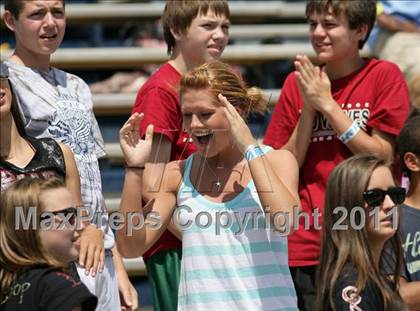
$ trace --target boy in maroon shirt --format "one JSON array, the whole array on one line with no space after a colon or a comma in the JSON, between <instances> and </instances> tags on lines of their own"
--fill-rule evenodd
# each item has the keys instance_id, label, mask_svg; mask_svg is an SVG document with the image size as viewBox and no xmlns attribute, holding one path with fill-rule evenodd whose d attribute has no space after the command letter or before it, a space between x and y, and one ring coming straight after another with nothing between
<instances>
[{"instance_id":1,"label":"boy in maroon shirt","mask_svg":"<svg viewBox=\"0 0 420 311\"><path fill-rule=\"evenodd\" d=\"M143 137L149 124L154 124L154 133L151 159L152 163L147 165L144 174L144 197L148 200L152 199L154 193L158 190L165 164L171 161L187 158L195 149L188 134L182 128L183 118L177 88L181 75L199 65L219 58L228 42L229 19L230 15L227 1L195 0L168 0L162 18L165 40L168 46L169 61L160 67L139 90L132 112L144 113L144 119L141 123L140 132ZM167 230L150 250L133 250L133 256L143 255L153 293L154 311L162 310L167 311L176 310L180 268L181 252L181 242Z\"/></svg>"}]
</instances>

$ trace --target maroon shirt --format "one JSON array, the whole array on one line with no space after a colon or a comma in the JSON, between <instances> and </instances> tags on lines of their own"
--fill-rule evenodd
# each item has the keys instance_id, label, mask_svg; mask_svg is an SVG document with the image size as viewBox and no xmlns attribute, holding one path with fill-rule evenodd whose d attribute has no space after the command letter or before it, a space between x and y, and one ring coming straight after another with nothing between
<instances>
[{"instance_id":1,"label":"maroon shirt","mask_svg":"<svg viewBox=\"0 0 420 311\"><path fill-rule=\"evenodd\" d=\"M140 130L141 137L145 134L146 129L149 124L154 124L154 133L164 134L172 144L171 150L170 161L186 159L191 154L197 150L190 140L189 134L183 131L183 117L179 97L178 90L181 74L173 67L167 63L159 68L148 80L139 91L132 112L144 113L144 118L141 123ZM181 242L167 230L166 230L161 237L143 256L144 260L156 253L164 250L181 248Z\"/></svg>"}]
</instances>

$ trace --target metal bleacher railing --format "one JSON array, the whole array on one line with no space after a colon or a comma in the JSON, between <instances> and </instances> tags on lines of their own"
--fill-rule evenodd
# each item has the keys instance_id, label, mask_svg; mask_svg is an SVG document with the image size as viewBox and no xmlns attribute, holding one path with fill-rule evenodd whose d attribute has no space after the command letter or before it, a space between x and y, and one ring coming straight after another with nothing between
<instances>
[{"instance_id":1,"label":"metal bleacher railing","mask_svg":"<svg viewBox=\"0 0 420 311\"><path fill-rule=\"evenodd\" d=\"M306 38L307 25L301 24L257 24L268 20L280 21L285 18L292 19L304 19L304 2L268 1L233 1L229 3L231 10L231 18L234 24L231 29L230 38L243 40L247 39L288 38L300 39L300 42L291 42L279 44L236 44L227 47L223 57L225 61L233 63L247 63L264 62L292 58L298 53L312 53L309 43L301 40ZM134 47L100 48L62 48L53 55L52 62L56 67L70 69L89 69L133 68L152 63L163 63L167 58L165 48L148 48ZM123 3L69 4L65 7L68 24L100 23L113 24L123 21L130 20L142 21L146 20L158 20L164 8L164 2L152 2L148 3ZM7 58L12 51L2 51L1 59ZM242 21L255 22L255 24L238 24Z\"/></svg>"},{"instance_id":2,"label":"metal bleacher railing","mask_svg":"<svg viewBox=\"0 0 420 311\"><path fill-rule=\"evenodd\" d=\"M59 68L74 69L101 69L128 68L132 69L147 64L157 64L165 62L168 58L165 48L127 47L106 47L102 48L61 48L53 55L52 60L53 65ZM260 63L269 61L293 58L297 53L314 54L309 43L288 43L286 44L243 44L229 45L224 52L222 59L230 63L238 63L242 64L251 63ZM2 51L0 60L4 60L10 56L11 51Z\"/></svg>"},{"instance_id":3,"label":"metal bleacher railing","mask_svg":"<svg viewBox=\"0 0 420 311\"><path fill-rule=\"evenodd\" d=\"M66 17L69 22L73 24L78 23L90 23L94 22L111 23L132 19L139 20L154 20L160 18L165 4L163 0L159 2L123 3L116 4L115 2L108 3L84 4L71 4L66 5ZM269 18L281 19L288 18L302 18L304 14L305 5L304 1L295 2L279 1L230 1L229 5L233 22L244 21L260 21Z\"/></svg>"}]
</instances>

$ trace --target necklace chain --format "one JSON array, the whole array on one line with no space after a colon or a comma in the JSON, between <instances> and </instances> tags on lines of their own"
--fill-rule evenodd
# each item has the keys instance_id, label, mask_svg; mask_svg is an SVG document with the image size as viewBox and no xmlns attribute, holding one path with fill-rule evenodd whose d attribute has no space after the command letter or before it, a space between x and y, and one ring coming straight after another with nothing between
<instances>
[{"instance_id":1,"label":"necklace chain","mask_svg":"<svg viewBox=\"0 0 420 311\"><path fill-rule=\"evenodd\" d=\"M219 175L212 169L206 158L202 158L204 159L204 162L209 169L210 171L216 179L216 182L214 182L215 187L217 192L220 192L222 187L222 183L221 183ZM239 164L242 160L238 162ZM237 165L236 163L235 167ZM232 168L233 170L233 167Z\"/></svg>"},{"instance_id":2,"label":"necklace chain","mask_svg":"<svg viewBox=\"0 0 420 311\"><path fill-rule=\"evenodd\" d=\"M206 165L209 169L212 174L213 174L215 178L216 176L216 182L214 184L216 188L216 191L219 192L221 191L221 187L222 185L220 179L220 178L214 171L211 167L206 158L204 158L204 161Z\"/></svg>"}]
</instances>

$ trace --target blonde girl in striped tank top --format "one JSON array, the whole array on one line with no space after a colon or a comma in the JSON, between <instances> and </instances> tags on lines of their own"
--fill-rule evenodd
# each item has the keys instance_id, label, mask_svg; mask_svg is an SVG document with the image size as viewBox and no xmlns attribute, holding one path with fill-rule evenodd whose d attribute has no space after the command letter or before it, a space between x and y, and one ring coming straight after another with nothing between
<instances>
[{"instance_id":1,"label":"blonde girl in striped tank top","mask_svg":"<svg viewBox=\"0 0 420 311\"><path fill-rule=\"evenodd\" d=\"M127 166L120 210L125 217L124 226L117 233L117 246L125 257L141 256L159 237L167 227L183 242L183 256L180 273L181 279L178 291L178 310L297 310L296 296L287 263L287 235L292 229L298 213L298 164L293 155L287 151L258 146L244 120L249 112L265 112L266 102L259 89L246 87L242 79L225 63L213 62L201 66L183 76L180 83L180 93L185 130L189 133L198 150L186 160L168 163L157 194L147 208L153 212L144 217L141 205L142 173L150 153L154 125L149 125L144 139L139 139L138 128L143 115L133 114L120 130L120 141ZM145 224L138 229L130 229L130 213L145 218Z\"/></svg>"}]
</instances>

